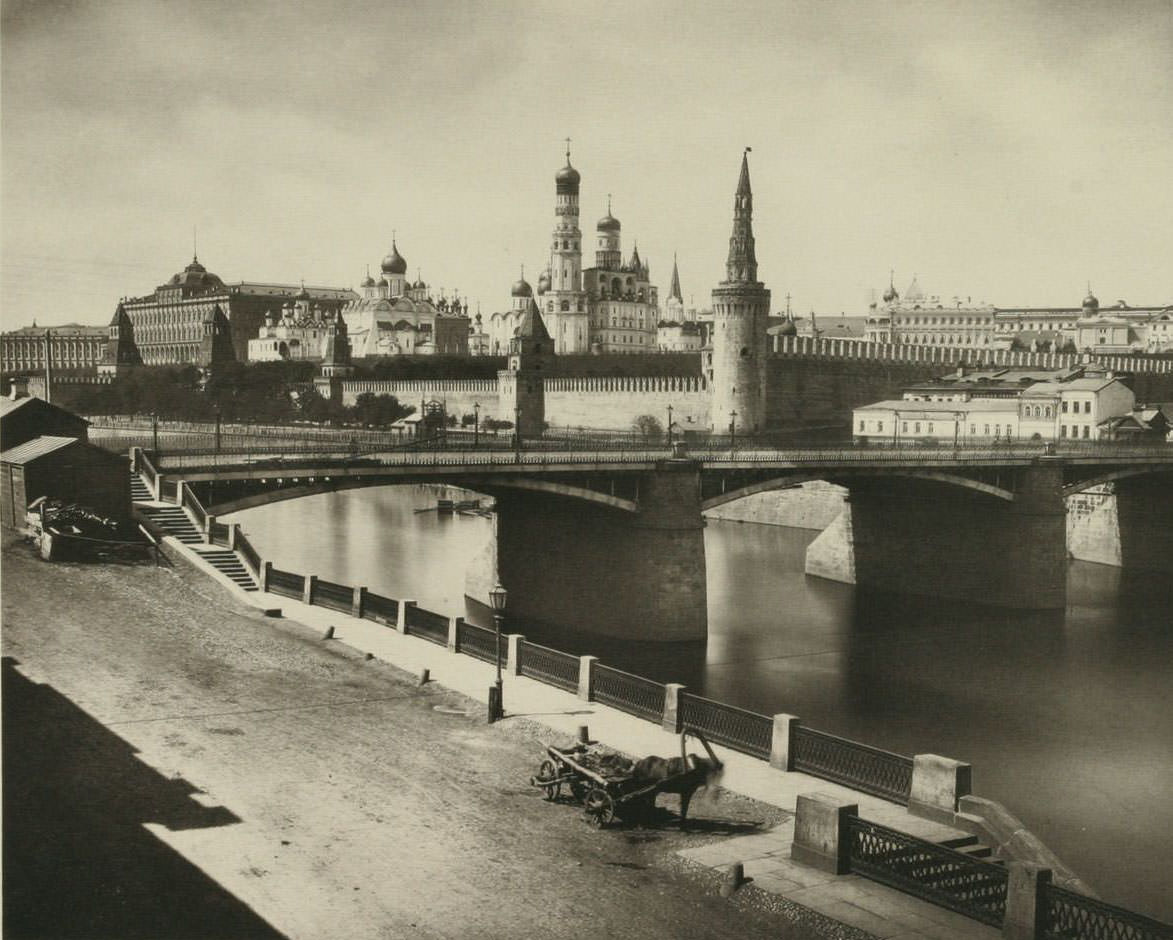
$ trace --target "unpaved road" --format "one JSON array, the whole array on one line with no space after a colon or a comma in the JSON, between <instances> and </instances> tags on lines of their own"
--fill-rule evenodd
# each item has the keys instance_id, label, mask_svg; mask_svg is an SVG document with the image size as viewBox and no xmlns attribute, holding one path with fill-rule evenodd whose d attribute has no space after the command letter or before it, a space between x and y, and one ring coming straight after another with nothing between
<instances>
[{"instance_id":1,"label":"unpaved road","mask_svg":"<svg viewBox=\"0 0 1173 940\"><path fill-rule=\"evenodd\" d=\"M570 805L546 803L527 783L542 755L543 729L517 718L489 727L476 704L317 636L298 624L265 619L198 574L185 569L45 563L10 538L3 556L5 937L12 938L402 938L854 937L861 936L748 887L729 900L720 899L716 874L681 863L674 850L777 822L778 811L729 794L700 792L691 807L699 832L678 833L667 810L652 829L594 831Z\"/></svg>"}]
</instances>

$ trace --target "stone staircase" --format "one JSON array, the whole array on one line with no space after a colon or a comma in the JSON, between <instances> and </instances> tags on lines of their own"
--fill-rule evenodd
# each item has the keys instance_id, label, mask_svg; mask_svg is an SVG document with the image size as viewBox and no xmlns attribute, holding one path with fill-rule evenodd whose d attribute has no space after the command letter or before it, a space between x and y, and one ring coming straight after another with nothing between
<instances>
[{"instance_id":1,"label":"stone staircase","mask_svg":"<svg viewBox=\"0 0 1173 940\"><path fill-rule=\"evenodd\" d=\"M993 857L993 851L991 847L983 843L975 835L971 835L944 840L938 843L971 857L981 859L997 865L1005 865L1004 859Z\"/></svg>"},{"instance_id":2,"label":"stone staircase","mask_svg":"<svg viewBox=\"0 0 1173 940\"><path fill-rule=\"evenodd\" d=\"M139 505L139 510L145 515L166 535L172 536L182 543L190 545L203 545L203 537L183 508L176 506L161 506Z\"/></svg>"},{"instance_id":3,"label":"stone staircase","mask_svg":"<svg viewBox=\"0 0 1173 940\"><path fill-rule=\"evenodd\" d=\"M247 592L256 592L258 587L253 577L235 551L219 547L210 547L199 551L200 556L217 570L234 582L238 587Z\"/></svg>"},{"instance_id":4,"label":"stone staircase","mask_svg":"<svg viewBox=\"0 0 1173 940\"><path fill-rule=\"evenodd\" d=\"M152 502L154 498L145 480L137 473L131 473L131 489L132 501L136 503L141 503Z\"/></svg>"}]
</instances>

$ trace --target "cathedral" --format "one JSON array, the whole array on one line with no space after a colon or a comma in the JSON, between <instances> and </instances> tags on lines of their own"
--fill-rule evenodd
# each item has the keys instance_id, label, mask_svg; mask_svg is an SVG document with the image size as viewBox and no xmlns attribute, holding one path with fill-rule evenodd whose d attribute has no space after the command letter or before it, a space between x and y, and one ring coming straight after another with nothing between
<instances>
[{"instance_id":1,"label":"cathedral","mask_svg":"<svg viewBox=\"0 0 1173 940\"><path fill-rule=\"evenodd\" d=\"M418 276L414 283L406 276L407 262L400 254L393 239L392 249L381 261L381 276L377 282L368 272L361 285L361 296L341 309L354 358L406 355L469 355L470 324L467 304L454 297L450 300L442 296L437 300L431 295L428 285Z\"/></svg>"},{"instance_id":2,"label":"cathedral","mask_svg":"<svg viewBox=\"0 0 1173 940\"><path fill-rule=\"evenodd\" d=\"M510 310L491 314L486 334L490 354L506 355L511 339L533 301L541 313L557 354L658 353L657 325L662 318L683 320L683 304L679 296L678 275L674 269L675 305L661 317L657 288L651 284L649 267L634 244L630 257L624 261L621 246L621 222L613 216L609 199L607 214L596 223L595 266L583 269L583 238L579 220L580 173L571 165L569 148L565 165L555 175L555 219L548 267L539 277L536 293L523 275L513 284Z\"/></svg>"}]
</instances>

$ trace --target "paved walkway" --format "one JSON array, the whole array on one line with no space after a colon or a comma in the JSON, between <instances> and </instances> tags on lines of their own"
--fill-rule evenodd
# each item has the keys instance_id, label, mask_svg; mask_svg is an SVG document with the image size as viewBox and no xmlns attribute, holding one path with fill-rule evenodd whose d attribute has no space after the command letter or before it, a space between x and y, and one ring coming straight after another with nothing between
<instances>
[{"instance_id":1,"label":"paved walkway","mask_svg":"<svg viewBox=\"0 0 1173 940\"><path fill-rule=\"evenodd\" d=\"M739 860L755 886L882 938L950 940L990 940L1001 935L998 930L855 875L833 876L789 860L794 818L767 833L736 837L679 854L696 863L720 870ZM495 679L495 667L417 637L399 634L396 629L269 593L240 591L230 580L203 562L200 566L246 602L260 608L280 608L283 616L323 632L333 626L335 639L414 674L428 668L432 680L487 705L489 689ZM570 743L581 725L589 725L590 737L631 755L658 754L672 756L679 748L679 737L638 718L525 677L505 675L503 697L506 714L535 720L552 729L551 743ZM715 748L725 765L722 787L794 813L798 794L822 792L859 804L859 816L934 842L964 836L965 832L911 815L904 807L802 773L780 771L755 758L719 747ZM199 552L170 539L172 546L189 558L198 557Z\"/></svg>"}]
</instances>

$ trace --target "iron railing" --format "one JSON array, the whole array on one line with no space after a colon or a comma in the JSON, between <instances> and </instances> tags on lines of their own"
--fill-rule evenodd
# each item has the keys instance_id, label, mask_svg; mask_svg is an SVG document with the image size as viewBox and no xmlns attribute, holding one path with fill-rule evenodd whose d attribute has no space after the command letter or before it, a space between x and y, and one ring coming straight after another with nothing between
<instances>
[{"instance_id":1,"label":"iron railing","mask_svg":"<svg viewBox=\"0 0 1173 940\"><path fill-rule=\"evenodd\" d=\"M846 823L848 828L849 862L851 871L992 926L1000 928L1005 917L1008 875L1004 867L854 816L847 816Z\"/></svg>"},{"instance_id":2,"label":"iron railing","mask_svg":"<svg viewBox=\"0 0 1173 940\"><path fill-rule=\"evenodd\" d=\"M658 723L662 720L665 697L665 688L663 684L595 662L592 666L590 680L590 699L609 705L633 715Z\"/></svg>"},{"instance_id":3,"label":"iron railing","mask_svg":"<svg viewBox=\"0 0 1173 940\"><path fill-rule=\"evenodd\" d=\"M261 570L261 560L259 554L251 543L238 528L235 547L247 564L255 574L259 575Z\"/></svg>"},{"instance_id":4,"label":"iron railing","mask_svg":"<svg viewBox=\"0 0 1173 940\"><path fill-rule=\"evenodd\" d=\"M794 734L791 769L836 782L903 805L907 804L911 788L913 762L911 758L799 725Z\"/></svg>"},{"instance_id":5,"label":"iron railing","mask_svg":"<svg viewBox=\"0 0 1173 940\"><path fill-rule=\"evenodd\" d=\"M1072 937L1084 940L1170 940L1173 936L1173 927L1140 914L1123 909L1055 885L1048 885L1044 889L1043 939L1048 940L1067 940Z\"/></svg>"},{"instance_id":6,"label":"iron railing","mask_svg":"<svg viewBox=\"0 0 1173 940\"><path fill-rule=\"evenodd\" d=\"M314 583L312 604L348 614L353 608L353 587L320 579Z\"/></svg>"},{"instance_id":7,"label":"iron railing","mask_svg":"<svg viewBox=\"0 0 1173 940\"><path fill-rule=\"evenodd\" d=\"M406 620L407 632L416 635L440 645L447 645L449 622L447 617L417 606L407 608Z\"/></svg>"},{"instance_id":8,"label":"iron railing","mask_svg":"<svg viewBox=\"0 0 1173 940\"><path fill-rule=\"evenodd\" d=\"M679 703L682 724L686 730L697 730L702 732L710 739L752 756L768 760L771 753L773 729L773 718L684 692Z\"/></svg>"},{"instance_id":9,"label":"iron railing","mask_svg":"<svg viewBox=\"0 0 1173 940\"><path fill-rule=\"evenodd\" d=\"M394 624L398 622L399 604L397 600L374 593L368 592L365 596L363 610L363 619Z\"/></svg>"},{"instance_id":10,"label":"iron railing","mask_svg":"<svg viewBox=\"0 0 1173 940\"><path fill-rule=\"evenodd\" d=\"M580 659L575 656L526 641L519 643L519 670L520 674L571 692L577 692L578 686Z\"/></svg>"},{"instance_id":11,"label":"iron railing","mask_svg":"<svg viewBox=\"0 0 1173 940\"><path fill-rule=\"evenodd\" d=\"M301 600L304 594L305 579L303 575L274 568L270 568L268 580L268 590L273 593Z\"/></svg>"},{"instance_id":12,"label":"iron railing","mask_svg":"<svg viewBox=\"0 0 1173 940\"><path fill-rule=\"evenodd\" d=\"M496 631L481 627L461 620L457 627L457 644L459 651L475 658L486 662L495 663L497 659L497 650ZM503 663L506 654L505 644L506 640L502 636L501 658Z\"/></svg>"}]
</instances>

